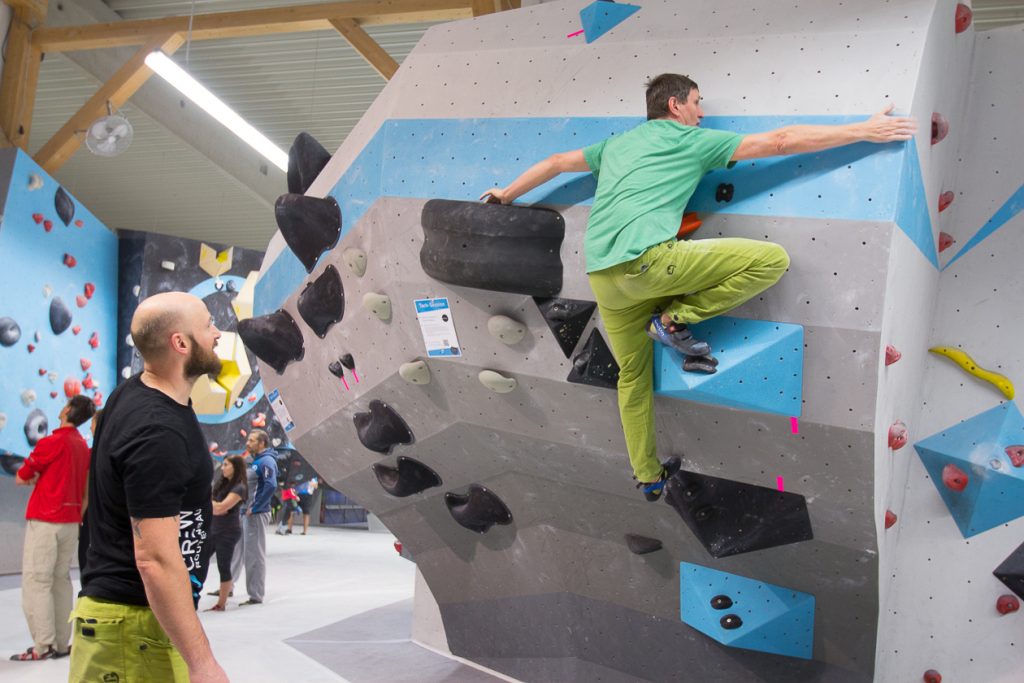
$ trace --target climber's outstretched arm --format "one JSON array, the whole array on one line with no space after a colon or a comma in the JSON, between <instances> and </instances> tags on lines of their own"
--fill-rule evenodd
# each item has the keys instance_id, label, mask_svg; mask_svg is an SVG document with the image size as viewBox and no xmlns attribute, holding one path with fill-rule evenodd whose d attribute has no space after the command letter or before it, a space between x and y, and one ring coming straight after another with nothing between
<instances>
[{"instance_id":1,"label":"climber's outstretched arm","mask_svg":"<svg viewBox=\"0 0 1024 683\"><path fill-rule=\"evenodd\" d=\"M914 118L889 116L894 105L890 104L865 121L850 124L834 125L800 125L788 126L762 133L745 136L731 158L732 161L820 151L863 141L877 143L904 141L912 138L918 127Z\"/></svg>"},{"instance_id":2,"label":"climber's outstretched arm","mask_svg":"<svg viewBox=\"0 0 1024 683\"><path fill-rule=\"evenodd\" d=\"M567 152L554 154L532 166L523 173L505 188L492 188L481 195L480 199L493 203L510 204L517 198L564 172L587 172L591 170L585 161L582 149Z\"/></svg>"}]
</instances>

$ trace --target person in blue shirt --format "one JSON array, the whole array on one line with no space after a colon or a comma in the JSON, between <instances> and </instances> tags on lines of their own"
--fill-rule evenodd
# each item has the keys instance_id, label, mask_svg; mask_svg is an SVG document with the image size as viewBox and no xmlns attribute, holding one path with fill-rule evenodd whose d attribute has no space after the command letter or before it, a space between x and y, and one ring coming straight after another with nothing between
<instances>
[{"instance_id":1,"label":"person in blue shirt","mask_svg":"<svg viewBox=\"0 0 1024 683\"><path fill-rule=\"evenodd\" d=\"M271 517L271 501L277 485L278 473L277 452L271 447L269 437L264 430L253 429L247 437L247 450L253 457L251 472L255 474L256 484L250 503L245 512L246 516L244 550L244 560L248 598L242 605L258 605L264 601L266 568L266 533Z\"/></svg>"}]
</instances>

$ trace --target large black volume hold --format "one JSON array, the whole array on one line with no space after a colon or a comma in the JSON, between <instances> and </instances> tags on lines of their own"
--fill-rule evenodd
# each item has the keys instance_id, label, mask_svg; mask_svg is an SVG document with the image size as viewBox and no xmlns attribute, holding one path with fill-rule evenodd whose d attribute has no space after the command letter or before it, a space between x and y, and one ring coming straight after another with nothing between
<instances>
[{"instance_id":1,"label":"large black volume hold","mask_svg":"<svg viewBox=\"0 0 1024 683\"><path fill-rule=\"evenodd\" d=\"M302 318L322 340L331 326L343 319L345 308L345 297L340 272L332 265L328 265L317 279L308 283L299 295L297 302L297 309Z\"/></svg>"},{"instance_id":2,"label":"large black volume hold","mask_svg":"<svg viewBox=\"0 0 1024 683\"><path fill-rule=\"evenodd\" d=\"M406 497L443 484L440 476L432 469L420 461L404 456L398 456L396 468L382 463L376 463L372 465L373 472L382 488L391 495L397 497Z\"/></svg>"},{"instance_id":3,"label":"large black volume hold","mask_svg":"<svg viewBox=\"0 0 1024 683\"><path fill-rule=\"evenodd\" d=\"M245 346L263 362L270 366L279 374L283 373L289 363L303 359L304 347L302 333L292 316L286 311L280 309L270 314L238 321L237 330Z\"/></svg>"},{"instance_id":4,"label":"large black volume hold","mask_svg":"<svg viewBox=\"0 0 1024 683\"><path fill-rule=\"evenodd\" d=\"M336 200L332 197L323 198L309 197L297 194L284 194L275 202L275 216L279 229L287 244L309 273L313 270L320 256L325 252L334 247L340 237L342 224L341 210Z\"/></svg>"},{"instance_id":5,"label":"large black volume hold","mask_svg":"<svg viewBox=\"0 0 1024 683\"><path fill-rule=\"evenodd\" d=\"M388 455L397 445L413 443L413 435L410 428L396 411L387 404L374 398L369 405L369 412L356 413L353 418L359 440L368 449Z\"/></svg>"},{"instance_id":6,"label":"large black volume hold","mask_svg":"<svg viewBox=\"0 0 1024 683\"><path fill-rule=\"evenodd\" d=\"M330 154L311 134L301 131L296 137L289 151L288 160L287 181L289 193L304 195L331 158Z\"/></svg>"},{"instance_id":7,"label":"large black volume hold","mask_svg":"<svg viewBox=\"0 0 1024 683\"><path fill-rule=\"evenodd\" d=\"M494 492L479 484L470 484L467 494L458 494L450 492L445 494L445 503L454 520L462 526L478 533L486 533L494 524L506 525L511 524L513 520L511 512L508 508Z\"/></svg>"},{"instance_id":8,"label":"large black volume hold","mask_svg":"<svg viewBox=\"0 0 1024 683\"><path fill-rule=\"evenodd\" d=\"M562 288L563 268L560 258L561 245L565 232L565 221L558 212L548 209L435 199L424 204L421 217L425 240L420 253L421 266L429 276L446 283L493 291L516 293L541 297L554 297Z\"/></svg>"}]
</instances>

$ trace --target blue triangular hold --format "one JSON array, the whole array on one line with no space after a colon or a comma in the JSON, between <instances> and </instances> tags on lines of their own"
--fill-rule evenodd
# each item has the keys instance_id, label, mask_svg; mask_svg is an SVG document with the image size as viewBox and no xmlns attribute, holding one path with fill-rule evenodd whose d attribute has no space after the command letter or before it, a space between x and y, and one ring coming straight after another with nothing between
<instances>
[{"instance_id":1,"label":"blue triangular hold","mask_svg":"<svg viewBox=\"0 0 1024 683\"><path fill-rule=\"evenodd\" d=\"M899 196L895 219L897 225L915 245L932 265L938 269L938 256L919 159L913 138L908 142L903 150L903 167L901 173Z\"/></svg>"},{"instance_id":2,"label":"blue triangular hold","mask_svg":"<svg viewBox=\"0 0 1024 683\"><path fill-rule=\"evenodd\" d=\"M635 5L597 0L580 11L581 23L585 32L586 42L591 43L612 29L642 7Z\"/></svg>"},{"instance_id":3,"label":"blue triangular hold","mask_svg":"<svg viewBox=\"0 0 1024 683\"><path fill-rule=\"evenodd\" d=\"M680 615L683 622L726 646L808 659L813 656L814 621L815 599L813 595L694 564L683 562L680 566ZM724 617L730 617L733 628L726 628L723 624Z\"/></svg>"},{"instance_id":4,"label":"blue triangular hold","mask_svg":"<svg viewBox=\"0 0 1024 683\"><path fill-rule=\"evenodd\" d=\"M1021 212L1024 211L1024 184L1022 184L979 230L947 264L943 269L951 265L962 256L967 253Z\"/></svg>"},{"instance_id":5,"label":"blue triangular hold","mask_svg":"<svg viewBox=\"0 0 1024 683\"><path fill-rule=\"evenodd\" d=\"M695 336L708 342L719 363L716 373L711 375L682 371L682 355L660 344L655 348L654 371L654 389L656 394L699 402L788 416L800 416L802 408L803 330L801 325L720 316L704 322L690 326Z\"/></svg>"},{"instance_id":6,"label":"blue triangular hold","mask_svg":"<svg viewBox=\"0 0 1024 683\"><path fill-rule=\"evenodd\" d=\"M1024 445L1024 417L1013 402L996 407L916 443L915 448L939 493L964 537L970 537L1015 519L1024 515L1024 468L1014 467L1006 451L1007 447ZM968 475L968 485L961 491L953 491L942 483L942 472L947 464L953 464Z\"/></svg>"}]
</instances>

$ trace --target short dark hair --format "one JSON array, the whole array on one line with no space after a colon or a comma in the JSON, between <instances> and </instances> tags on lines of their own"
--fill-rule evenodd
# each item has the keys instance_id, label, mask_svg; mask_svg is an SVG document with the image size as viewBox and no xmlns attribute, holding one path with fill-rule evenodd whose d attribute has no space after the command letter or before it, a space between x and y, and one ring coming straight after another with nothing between
<instances>
[{"instance_id":1,"label":"short dark hair","mask_svg":"<svg viewBox=\"0 0 1024 683\"><path fill-rule=\"evenodd\" d=\"M178 309L170 309L156 312L139 320L133 320L131 335L133 343L145 361L159 360L167 351L168 339L182 322L182 317Z\"/></svg>"},{"instance_id":2,"label":"short dark hair","mask_svg":"<svg viewBox=\"0 0 1024 683\"><path fill-rule=\"evenodd\" d=\"M260 442L263 447L266 448L270 446L270 439L268 435L264 430L258 429L254 429L250 432L250 436L256 437Z\"/></svg>"},{"instance_id":3,"label":"short dark hair","mask_svg":"<svg viewBox=\"0 0 1024 683\"><path fill-rule=\"evenodd\" d=\"M691 90L699 90L697 84L687 76L670 73L663 73L649 80L646 85L647 120L659 119L668 116L668 100L673 97L682 102L687 101Z\"/></svg>"},{"instance_id":4,"label":"short dark hair","mask_svg":"<svg viewBox=\"0 0 1024 683\"><path fill-rule=\"evenodd\" d=\"M96 407L92 399L80 394L71 398L67 404L68 409L67 416L67 420L77 428L92 418L96 411Z\"/></svg>"}]
</instances>

